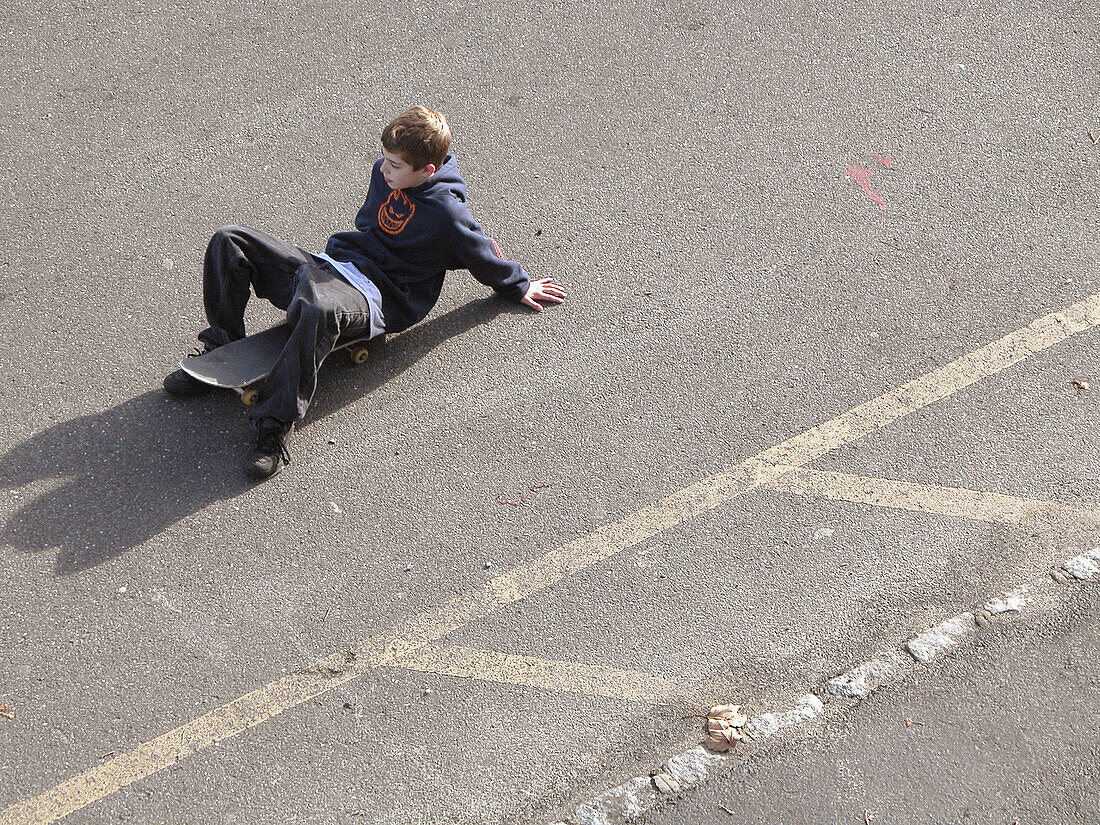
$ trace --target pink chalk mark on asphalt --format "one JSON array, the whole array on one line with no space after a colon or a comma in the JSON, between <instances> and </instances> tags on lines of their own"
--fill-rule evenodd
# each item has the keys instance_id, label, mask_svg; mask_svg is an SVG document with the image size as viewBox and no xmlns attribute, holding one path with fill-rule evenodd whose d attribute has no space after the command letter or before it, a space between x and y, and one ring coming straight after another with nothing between
<instances>
[{"instance_id":1,"label":"pink chalk mark on asphalt","mask_svg":"<svg viewBox=\"0 0 1100 825\"><path fill-rule=\"evenodd\" d=\"M886 210L886 205L883 196L872 189L870 184L870 180L873 174L872 170L849 164L846 168L846 177L858 185L867 195L871 200L877 204L881 210Z\"/></svg>"},{"instance_id":2,"label":"pink chalk mark on asphalt","mask_svg":"<svg viewBox=\"0 0 1100 825\"><path fill-rule=\"evenodd\" d=\"M884 156L880 154L876 153L872 153L872 157L876 160L883 166L888 169L892 167L892 159L888 156Z\"/></svg>"}]
</instances>

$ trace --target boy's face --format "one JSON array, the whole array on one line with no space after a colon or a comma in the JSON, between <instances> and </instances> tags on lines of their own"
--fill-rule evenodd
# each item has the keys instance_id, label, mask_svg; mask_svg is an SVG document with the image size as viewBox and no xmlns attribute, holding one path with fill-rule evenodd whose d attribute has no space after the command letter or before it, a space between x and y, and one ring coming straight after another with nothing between
<instances>
[{"instance_id":1,"label":"boy's face","mask_svg":"<svg viewBox=\"0 0 1100 825\"><path fill-rule=\"evenodd\" d=\"M384 146L382 150L383 162L381 171L389 187L396 190L415 187L427 181L437 170L434 164L428 164L419 169L414 169L412 165L406 161L402 155L389 151Z\"/></svg>"}]
</instances>

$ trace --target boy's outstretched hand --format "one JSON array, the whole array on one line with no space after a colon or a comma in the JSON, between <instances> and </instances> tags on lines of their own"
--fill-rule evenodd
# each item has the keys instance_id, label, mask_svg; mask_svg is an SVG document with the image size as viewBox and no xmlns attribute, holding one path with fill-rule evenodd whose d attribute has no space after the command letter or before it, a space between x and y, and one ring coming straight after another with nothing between
<instances>
[{"instance_id":1,"label":"boy's outstretched hand","mask_svg":"<svg viewBox=\"0 0 1100 825\"><path fill-rule=\"evenodd\" d=\"M522 299L522 303L540 312L544 307L538 302L543 301L562 304L567 294L564 288L554 282L550 277L532 281Z\"/></svg>"}]
</instances>

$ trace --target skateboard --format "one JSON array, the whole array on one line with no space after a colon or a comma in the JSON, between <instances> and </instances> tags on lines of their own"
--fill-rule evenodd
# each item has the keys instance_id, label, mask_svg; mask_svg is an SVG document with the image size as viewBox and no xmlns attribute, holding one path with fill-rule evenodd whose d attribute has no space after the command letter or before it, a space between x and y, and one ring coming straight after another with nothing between
<instances>
[{"instance_id":1,"label":"skateboard","mask_svg":"<svg viewBox=\"0 0 1100 825\"><path fill-rule=\"evenodd\" d=\"M236 391L245 405L250 406L258 399L258 388L254 386L269 374L291 334L291 326L285 323L229 343L204 354L186 357L179 362L182 369L196 379L207 384ZM346 350L353 364L363 364L369 356L366 338L350 337L339 340L331 352Z\"/></svg>"}]
</instances>

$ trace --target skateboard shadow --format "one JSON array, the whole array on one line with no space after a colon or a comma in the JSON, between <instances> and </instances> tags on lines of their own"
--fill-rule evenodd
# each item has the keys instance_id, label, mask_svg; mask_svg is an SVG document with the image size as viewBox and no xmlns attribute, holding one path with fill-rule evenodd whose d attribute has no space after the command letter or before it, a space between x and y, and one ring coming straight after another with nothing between
<instances>
[{"instance_id":1,"label":"skateboard shadow","mask_svg":"<svg viewBox=\"0 0 1100 825\"><path fill-rule=\"evenodd\" d=\"M72 574L116 557L144 543L178 521L214 503L240 495L258 483L246 477L241 465L251 432L243 415L227 415L227 410L241 410L235 395L220 392L188 401L171 398L158 388L106 411L73 419L50 427L0 457L0 489L7 489L16 508L0 530L0 542L26 552L59 551L53 571L58 575ZM491 320L512 308L491 297L465 305L390 338L376 358L351 371L327 369L306 423L316 421L343 408L408 368L442 342Z\"/></svg>"}]
</instances>

